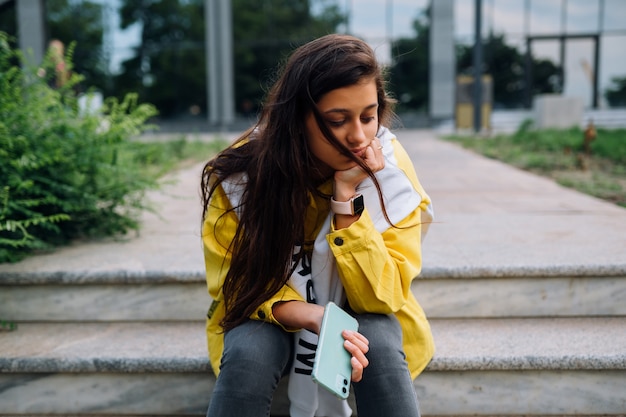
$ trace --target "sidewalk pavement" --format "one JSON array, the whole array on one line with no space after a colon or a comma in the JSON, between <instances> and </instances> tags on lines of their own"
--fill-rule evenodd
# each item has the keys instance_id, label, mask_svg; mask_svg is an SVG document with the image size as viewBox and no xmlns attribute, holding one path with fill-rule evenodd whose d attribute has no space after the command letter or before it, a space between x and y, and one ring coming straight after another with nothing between
<instances>
[{"instance_id":1,"label":"sidewalk pavement","mask_svg":"<svg viewBox=\"0 0 626 417\"><path fill-rule=\"evenodd\" d=\"M435 210L435 222L431 226L424 245L424 276L437 277L534 276L626 275L626 209L559 186L551 181L475 154L437 138L432 130L398 130L396 134L414 162L421 182L432 198ZM204 275L200 230L199 179L202 163L174 174L175 183L149 195L159 214L144 213L141 231L126 238L77 243L50 253L34 256L15 264L0 264L0 273L5 279L55 282L90 280L106 276L129 280L154 274L174 280L197 279Z\"/></svg>"}]
</instances>

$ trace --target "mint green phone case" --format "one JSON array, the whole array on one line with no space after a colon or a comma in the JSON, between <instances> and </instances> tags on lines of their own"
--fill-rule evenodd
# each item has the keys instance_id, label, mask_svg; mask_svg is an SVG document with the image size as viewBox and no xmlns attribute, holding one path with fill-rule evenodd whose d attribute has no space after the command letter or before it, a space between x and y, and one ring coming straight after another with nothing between
<instances>
[{"instance_id":1,"label":"mint green phone case","mask_svg":"<svg viewBox=\"0 0 626 417\"><path fill-rule=\"evenodd\" d=\"M344 347L345 340L341 334L343 330L358 330L358 322L346 312L330 301L325 308L312 374L312 378L318 383L340 398L345 399L349 396L352 368L350 361L351 355Z\"/></svg>"}]
</instances>

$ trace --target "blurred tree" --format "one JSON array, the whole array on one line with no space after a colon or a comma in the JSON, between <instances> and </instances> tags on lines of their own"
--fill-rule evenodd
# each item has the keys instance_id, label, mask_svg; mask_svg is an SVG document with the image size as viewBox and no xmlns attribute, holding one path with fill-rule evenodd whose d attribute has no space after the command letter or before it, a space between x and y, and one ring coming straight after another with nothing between
<instances>
[{"instance_id":1,"label":"blurred tree","mask_svg":"<svg viewBox=\"0 0 626 417\"><path fill-rule=\"evenodd\" d=\"M64 0L47 0L45 4L49 39L56 39L61 41L66 48L75 42L72 58L73 66L73 71L78 73L85 77L84 81L80 84L79 88L86 88L95 87L109 95L110 91L108 65L103 55L103 14L102 5L90 1L80 0L76 1Z\"/></svg>"},{"instance_id":2,"label":"blurred tree","mask_svg":"<svg viewBox=\"0 0 626 417\"><path fill-rule=\"evenodd\" d=\"M8 0L10 1L0 2L0 30L8 35L8 39L7 40L10 44L12 48L16 47L17 27L17 21L15 0Z\"/></svg>"},{"instance_id":3,"label":"blurred tree","mask_svg":"<svg viewBox=\"0 0 626 417\"><path fill-rule=\"evenodd\" d=\"M163 117L177 116L190 110L206 112L206 68L205 61L204 0L124 0L121 10L121 27L125 29L134 24L141 24L141 41L136 50L136 55L122 63L122 72L115 78L119 94L130 91L138 91L142 100L154 104ZM233 20L235 90L237 109L240 113L255 113L265 93L264 87L277 65L294 47L315 37L332 32L345 20L334 3L327 0L273 0L269 1L247 0L232 0ZM317 14L312 12L312 2L316 5Z\"/></svg>"},{"instance_id":4,"label":"blurred tree","mask_svg":"<svg viewBox=\"0 0 626 417\"><path fill-rule=\"evenodd\" d=\"M494 108L518 108L523 106L524 84L525 71L524 64L525 57L515 47L506 44L504 35L496 35L490 34L484 44L484 73L492 75L493 83L493 89ZM538 59L533 58L532 67L532 95L547 93L561 92L559 80L560 67L548 60ZM473 75L472 59L473 45L459 45L457 49L457 72Z\"/></svg>"},{"instance_id":5,"label":"blurred tree","mask_svg":"<svg viewBox=\"0 0 626 417\"><path fill-rule=\"evenodd\" d=\"M622 77L613 77L611 80L611 86L605 90L605 96L608 102L611 107L626 107L626 76Z\"/></svg>"},{"instance_id":6,"label":"blurred tree","mask_svg":"<svg viewBox=\"0 0 626 417\"><path fill-rule=\"evenodd\" d=\"M120 96L134 91L139 93L140 101L149 102L157 107L161 116L168 117L194 109L206 107L206 77L204 53L204 0L181 1L177 0L124 0L120 10L121 28L125 29L135 24L141 25L141 40L137 47L135 56L123 62L120 74L115 77L116 94Z\"/></svg>"},{"instance_id":7,"label":"blurred tree","mask_svg":"<svg viewBox=\"0 0 626 417\"><path fill-rule=\"evenodd\" d=\"M46 14L47 36L49 40L56 39L62 42L66 50L71 44L75 43L72 60L74 72L81 74L86 79L75 87L84 89L94 87L103 91L107 91L108 79L108 68L102 52L103 34L103 18L101 5L87 0L45 0ZM12 47L17 47L17 20L15 0L0 3L0 29L9 35L9 41Z\"/></svg>"},{"instance_id":8,"label":"blurred tree","mask_svg":"<svg viewBox=\"0 0 626 417\"><path fill-rule=\"evenodd\" d=\"M390 69L389 86L390 92L398 102L398 112L409 110L416 110L425 111L429 100L429 50L430 34L429 9L425 9L413 22L413 28L416 34L416 38L400 38L392 43L392 61Z\"/></svg>"},{"instance_id":9,"label":"blurred tree","mask_svg":"<svg viewBox=\"0 0 626 417\"><path fill-rule=\"evenodd\" d=\"M276 70L294 48L317 37L336 31L337 27L346 21L346 16L342 15L335 2L324 0L275 0L269 1L247 0L232 0L233 12L235 83L235 98L238 111L244 114L255 113L263 100L266 88L274 79ZM311 11L313 7L320 12L315 14Z\"/></svg>"}]
</instances>

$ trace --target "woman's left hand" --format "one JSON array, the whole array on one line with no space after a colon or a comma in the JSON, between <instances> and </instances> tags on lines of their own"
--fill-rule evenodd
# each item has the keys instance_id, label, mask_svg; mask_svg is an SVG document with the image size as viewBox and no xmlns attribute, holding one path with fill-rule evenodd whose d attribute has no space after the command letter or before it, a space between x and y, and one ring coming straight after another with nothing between
<instances>
[{"instance_id":1,"label":"woman's left hand","mask_svg":"<svg viewBox=\"0 0 626 417\"><path fill-rule=\"evenodd\" d=\"M369 342L367 338L358 332L349 330L344 330L342 334L345 340L344 345L345 349L352 355L351 361L352 369L351 381L358 382L362 379L364 369L368 366L369 362L365 355L369 350Z\"/></svg>"},{"instance_id":2,"label":"woman's left hand","mask_svg":"<svg viewBox=\"0 0 626 417\"><path fill-rule=\"evenodd\" d=\"M358 165L356 165L348 170L340 171L336 171L334 176L335 184L335 190L342 194L343 190L347 190L349 193L355 189L357 185L367 178L367 173ZM385 161L382 149L382 145L379 138L375 137L365 149L361 156L362 159L372 172L377 172L383 169L385 165Z\"/></svg>"}]
</instances>

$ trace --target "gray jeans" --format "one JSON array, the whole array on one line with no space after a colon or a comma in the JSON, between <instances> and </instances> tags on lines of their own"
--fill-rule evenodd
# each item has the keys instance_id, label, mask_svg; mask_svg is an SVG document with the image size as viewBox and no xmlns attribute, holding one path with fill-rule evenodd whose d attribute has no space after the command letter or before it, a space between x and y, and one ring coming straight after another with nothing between
<instances>
[{"instance_id":1,"label":"gray jeans","mask_svg":"<svg viewBox=\"0 0 626 417\"><path fill-rule=\"evenodd\" d=\"M290 371L293 352L292 335L275 325L251 320L227 332L224 339L224 351L222 359L220 373L215 385L206 417L225 417L229 416L246 417L269 416L272 398L280 379ZM419 406L402 347L402 338L401 329L395 316L372 314L353 314L359 323L359 331L368 338L370 350L367 355L369 366L364 370L363 379L353 385L357 408L358 417L419 417Z\"/></svg>"}]
</instances>

